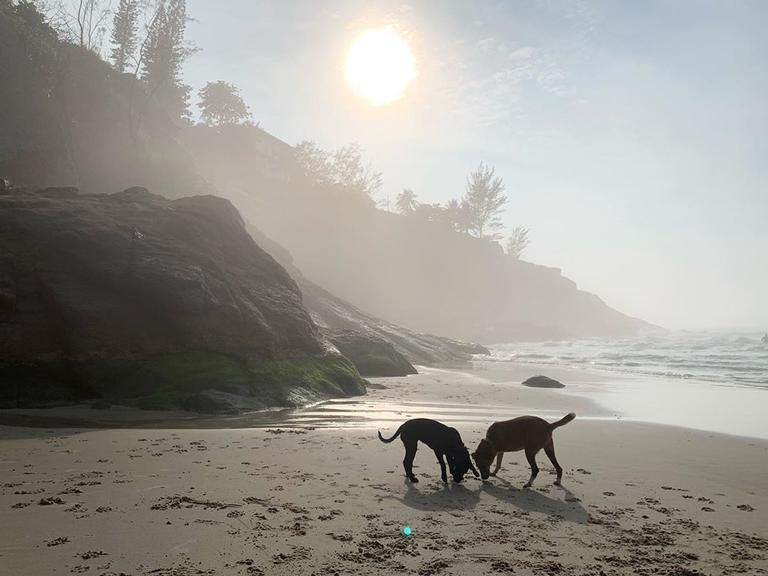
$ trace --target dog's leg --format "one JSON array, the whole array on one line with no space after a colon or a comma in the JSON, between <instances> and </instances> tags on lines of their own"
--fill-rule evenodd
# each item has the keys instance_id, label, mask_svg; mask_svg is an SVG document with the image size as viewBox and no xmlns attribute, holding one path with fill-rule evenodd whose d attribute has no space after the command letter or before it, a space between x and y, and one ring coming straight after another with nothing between
<instances>
[{"instance_id":1,"label":"dog's leg","mask_svg":"<svg viewBox=\"0 0 768 576\"><path fill-rule=\"evenodd\" d=\"M551 462L554 466L556 470L557 474L557 478L554 484L560 487L561 483L562 475L563 471L557 460L555 455L554 446L552 440L544 447L544 449L546 454Z\"/></svg>"},{"instance_id":2,"label":"dog's leg","mask_svg":"<svg viewBox=\"0 0 768 576\"><path fill-rule=\"evenodd\" d=\"M444 454L439 452L436 450L434 451L441 469L441 478L444 483L447 483L448 479L447 478L446 465L444 459Z\"/></svg>"},{"instance_id":3,"label":"dog's leg","mask_svg":"<svg viewBox=\"0 0 768 576\"><path fill-rule=\"evenodd\" d=\"M418 480L413 473L412 467L414 459L416 454L417 448L417 442L409 443L406 445L404 441L405 447L405 456L403 462L405 473L408 478L411 482L418 482Z\"/></svg>"},{"instance_id":4,"label":"dog's leg","mask_svg":"<svg viewBox=\"0 0 768 576\"><path fill-rule=\"evenodd\" d=\"M531 468L531 476L528 482L524 486L524 488L529 488L537 476L539 471L539 469L536 463L535 458L537 450L525 449L525 454Z\"/></svg>"},{"instance_id":5,"label":"dog's leg","mask_svg":"<svg viewBox=\"0 0 768 576\"><path fill-rule=\"evenodd\" d=\"M496 465L494 470L490 475L495 477L500 469L503 457L503 452L499 451L497 454L496 459Z\"/></svg>"}]
</instances>

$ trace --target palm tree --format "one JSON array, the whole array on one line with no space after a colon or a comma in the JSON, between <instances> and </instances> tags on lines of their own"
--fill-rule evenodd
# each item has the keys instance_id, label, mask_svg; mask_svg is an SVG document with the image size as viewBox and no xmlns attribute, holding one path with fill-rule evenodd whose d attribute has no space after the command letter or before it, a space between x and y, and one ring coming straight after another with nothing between
<instances>
[{"instance_id":1,"label":"palm tree","mask_svg":"<svg viewBox=\"0 0 768 576\"><path fill-rule=\"evenodd\" d=\"M405 188L397 197L396 202L396 208L399 213L404 214L410 214L414 212L418 204L415 193L413 190Z\"/></svg>"}]
</instances>

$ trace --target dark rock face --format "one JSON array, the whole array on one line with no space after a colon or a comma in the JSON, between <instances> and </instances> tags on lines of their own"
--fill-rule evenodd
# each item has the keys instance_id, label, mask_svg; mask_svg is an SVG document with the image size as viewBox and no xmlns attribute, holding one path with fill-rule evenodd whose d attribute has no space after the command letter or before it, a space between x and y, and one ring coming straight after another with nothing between
<instances>
[{"instance_id":1,"label":"dark rock face","mask_svg":"<svg viewBox=\"0 0 768 576\"><path fill-rule=\"evenodd\" d=\"M554 379L541 375L540 375L529 378L522 383L525 386L539 388L564 388L565 385Z\"/></svg>"},{"instance_id":2,"label":"dark rock face","mask_svg":"<svg viewBox=\"0 0 768 576\"><path fill-rule=\"evenodd\" d=\"M374 377L399 376L417 373L416 369L403 355L396 351L392 344L374 335L368 334L353 330L337 330L328 332L328 337L343 355L351 361L363 376Z\"/></svg>"},{"instance_id":3,"label":"dark rock face","mask_svg":"<svg viewBox=\"0 0 768 576\"><path fill-rule=\"evenodd\" d=\"M212 414L225 414L229 415L238 414L244 411L250 411L261 410L267 408L265 404L254 398L249 395L247 390L239 394L213 389L208 389L193 394L184 399L182 404L184 409L193 412Z\"/></svg>"},{"instance_id":4,"label":"dark rock face","mask_svg":"<svg viewBox=\"0 0 768 576\"><path fill-rule=\"evenodd\" d=\"M78 195L70 189L35 192L14 191L0 195L0 404L11 405L97 396L109 398L151 396L176 408L186 395L237 384L266 399L269 405L290 405L291 390L279 390L287 364L301 369L290 371L290 385L315 397L364 393L363 381L346 359L328 353L330 348L302 304L301 292L288 273L252 240L232 203L209 195L168 201L139 187L112 195ZM275 385L265 390L264 381Z\"/></svg>"}]
</instances>

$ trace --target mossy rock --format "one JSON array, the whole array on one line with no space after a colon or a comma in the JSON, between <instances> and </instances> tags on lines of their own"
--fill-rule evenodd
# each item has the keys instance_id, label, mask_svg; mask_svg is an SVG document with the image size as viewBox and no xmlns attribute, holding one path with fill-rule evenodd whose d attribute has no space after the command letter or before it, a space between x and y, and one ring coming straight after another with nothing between
<instances>
[{"instance_id":1,"label":"mossy rock","mask_svg":"<svg viewBox=\"0 0 768 576\"><path fill-rule=\"evenodd\" d=\"M350 358L362 376L371 377L383 377L402 376L417 373L416 369L401 355L395 356L383 354L370 353L356 354Z\"/></svg>"},{"instance_id":2,"label":"mossy rock","mask_svg":"<svg viewBox=\"0 0 768 576\"><path fill-rule=\"evenodd\" d=\"M251 376L251 391L255 396L281 393L286 399L292 390L304 388L321 396L351 396L365 393L365 383L355 366L343 356L330 356L292 360L249 361L248 370Z\"/></svg>"},{"instance_id":3,"label":"mossy rock","mask_svg":"<svg viewBox=\"0 0 768 576\"><path fill-rule=\"evenodd\" d=\"M10 361L0 359L0 408L44 407L77 403L97 395L91 387L80 379L74 366L70 362L60 359L45 359L22 361Z\"/></svg>"},{"instance_id":4,"label":"mossy rock","mask_svg":"<svg viewBox=\"0 0 768 576\"><path fill-rule=\"evenodd\" d=\"M129 403L144 409L167 410L200 409L201 403L189 400L204 391L216 390L244 398L244 404L263 406L294 406L331 397L365 394L365 382L351 362L339 355L272 360L247 359L223 354L201 351L134 358L128 357L92 360L78 365L60 360L0 366L0 408L27 407L68 404L98 398L110 403Z\"/></svg>"},{"instance_id":5,"label":"mossy rock","mask_svg":"<svg viewBox=\"0 0 768 576\"><path fill-rule=\"evenodd\" d=\"M403 376L417 373L416 369L403 354L396 350L393 344L373 334L350 329L342 330L328 331L328 337L341 353L353 363L361 375L370 377L389 376Z\"/></svg>"}]
</instances>

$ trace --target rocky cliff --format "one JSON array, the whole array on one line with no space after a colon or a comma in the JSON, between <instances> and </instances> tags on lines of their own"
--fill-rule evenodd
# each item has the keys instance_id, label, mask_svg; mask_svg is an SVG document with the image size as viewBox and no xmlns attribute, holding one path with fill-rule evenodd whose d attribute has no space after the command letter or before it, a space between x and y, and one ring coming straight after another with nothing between
<instances>
[{"instance_id":1,"label":"rocky cliff","mask_svg":"<svg viewBox=\"0 0 768 576\"><path fill-rule=\"evenodd\" d=\"M303 294L305 307L309 310L314 320L331 342L347 357L352 361L363 376L399 376L416 373L412 363L425 365L466 361L476 354L490 354L484 346L427 334L419 333L368 314L342 299L335 296L305 277L293 263L293 259L288 251L252 226L247 227L256 242L280 262L297 282Z\"/></svg>"},{"instance_id":2,"label":"rocky cliff","mask_svg":"<svg viewBox=\"0 0 768 576\"><path fill-rule=\"evenodd\" d=\"M15 406L101 397L111 401L128 400L145 407L172 408L218 406L258 408L270 405L293 405L307 400L364 393L364 384L356 369L328 343L303 306L301 292L291 276L249 236L236 209L226 200L207 195L170 201L138 187L112 195L79 195L75 189L55 189L38 192L6 191L0 198L0 405Z\"/></svg>"},{"instance_id":3,"label":"rocky cliff","mask_svg":"<svg viewBox=\"0 0 768 576\"><path fill-rule=\"evenodd\" d=\"M625 315L607 305L595 295L580 290L573 281L561 275L560 270L508 258L498 243L458 233L445 224L379 210L370 199L310 183L291 162L291 147L277 145L274 138L255 128L235 127L218 129L197 126L186 128L181 137L202 175L217 186L218 193L232 200L247 220L292 253L295 264L310 281L365 312L418 333L438 334L454 338L489 343L571 337L627 335L649 326L642 321Z\"/></svg>"}]
</instances>

